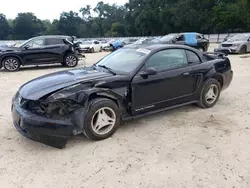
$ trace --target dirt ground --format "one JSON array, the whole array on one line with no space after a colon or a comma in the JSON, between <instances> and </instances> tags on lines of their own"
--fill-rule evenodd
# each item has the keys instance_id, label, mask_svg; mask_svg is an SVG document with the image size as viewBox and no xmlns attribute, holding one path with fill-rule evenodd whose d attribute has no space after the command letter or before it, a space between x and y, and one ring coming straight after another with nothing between
<instances>
[{"instance_id":1,"label":"dirt ground","mask_svg":"<svg viewBox=\"0 0 250 188\"><path fill-rule=\"evenodd\" d=\"M1 187L6 188L86 188L194 188L250 188L250 72L250 53L248 59L238 55L231 55L230 58L234 72L234 78L230 87L222 93L220 99L214 108L204 110L192 105L149 116L125 123L116 133L113 137L103 141L97 142L90 141L83 136L77 136L70 139L65 149L61 150L44 145L24 138L13 128L10 110L12 97L22 84L36 77L49 73L66 69L59 66L31 68L24 68L19 72L11 73L0 70L0 107L0 177ZM87 64L91 64L108 53L87 54Z\"/></svg>"}]
</instances>

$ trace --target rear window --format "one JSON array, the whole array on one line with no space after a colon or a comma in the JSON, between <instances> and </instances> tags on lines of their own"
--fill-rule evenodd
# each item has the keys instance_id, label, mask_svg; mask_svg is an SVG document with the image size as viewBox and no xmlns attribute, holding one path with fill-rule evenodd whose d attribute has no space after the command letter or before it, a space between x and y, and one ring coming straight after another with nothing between
<instances>
[{"instance_id":1,"label":"rear window","mask_svg":"<svg viewBox=\"0 0 250 188\"><path fill-rule=\"evenodd\" d=\"M53 45L64 44L64 43L63 39L55 38L47 38L46 41L46 45Z\"/></svg>"},{"instance_id":2,"label":"rear window","mask_svg":"<svg viewBox=\"0 0 250 188\"><path fill-rule=\"evenodd\" d=\"M199 63L200 62L200 58L193 52L188 50L186 50L187 57L188 59L188 63Z\"/></svg>"}]
</instances>

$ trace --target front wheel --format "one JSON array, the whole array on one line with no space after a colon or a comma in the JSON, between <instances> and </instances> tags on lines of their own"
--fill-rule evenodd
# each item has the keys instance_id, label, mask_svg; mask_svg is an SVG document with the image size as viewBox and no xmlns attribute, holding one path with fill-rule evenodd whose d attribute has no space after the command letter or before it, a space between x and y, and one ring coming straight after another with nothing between
<instances>
[{"instance_id":1,"label":"front wheel","mask_svg":"<svg viewBox=\"0 0 250 188\"><path fill-rule=\"evenodd\" d=\"M247 53L247 48L244 44L240 49L240 53L243 54Z\"/></svg>"},{"instance_id":2,"label":"front wheel","mask_svg":"<svg viewBox=\"0 0 250 188\"><path fill-rule=\"evenodd\" d=\"M205 84L201 92L200 99L198 103L199 106L203 108L210 108L214 106L218 100L220 95L221 87L219 82L215 79L209 79Z\"/></svg>"},{"instance_id":3,"label":"front wheel","mask_svg":"<svg viewBox=\"0 0 250 188\"><path fill-rule=\"evenodd\" d=\"M107 138L113 135L117 129L120 124L120 111L116 103L111 100L103 98L99 98L91 101L90 102L87 114L86 113L84 128L84 132L87 137L93 140L102 140Z\"/></svg>"},{"instance_id":4,"label":"front wheel","mask_svg":"<svg viewBox=\"0 0 250 188\"><path fill-rule=\"evenodd\" d=\"M4 59L2 63L3 67L4 65L5 70L12 72L17 71L20 69L21 64L19 60L17 58L13 57L8 57Z\"/></svg>"},{"instance_id":5,"label":"front wheel","mask_svg":"<svg viewBox=\"0 0 250 188\"><path fill-rule=\"evenodd\" d=\"M63 65L69 67L73 67L77 66L78 62L78 57L77 59L76 55L72 54L67 54L64 59Z\"/></svg>"}]
</instances>

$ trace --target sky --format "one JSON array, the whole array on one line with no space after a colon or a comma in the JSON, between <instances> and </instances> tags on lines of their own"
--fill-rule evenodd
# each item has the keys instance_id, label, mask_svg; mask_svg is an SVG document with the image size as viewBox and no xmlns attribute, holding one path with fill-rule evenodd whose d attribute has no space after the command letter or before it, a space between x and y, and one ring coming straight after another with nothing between
<instances>
[{"instance_id":1,"label":"sky","mask_svg":"<svg viewBox=\"0 0 250 188\"><path fill-rule=\"evenodd\" d=\"M92 9L100 0L2 0L5 1L1 3L0 9L0 13L3 13L9 19L13 19L16 17L19 12L32 12L40 19L48 19L52 21L53 19L57 19L60 17L60 13L64 11L68 11L72 10L76 12L78 12L80 8L86 6L87 4L91 5ZM129 1L127 0L101 0L105 3L109 3L110 4L116 3L118 5L122 5Z\"/></svg>"}]
</instances>

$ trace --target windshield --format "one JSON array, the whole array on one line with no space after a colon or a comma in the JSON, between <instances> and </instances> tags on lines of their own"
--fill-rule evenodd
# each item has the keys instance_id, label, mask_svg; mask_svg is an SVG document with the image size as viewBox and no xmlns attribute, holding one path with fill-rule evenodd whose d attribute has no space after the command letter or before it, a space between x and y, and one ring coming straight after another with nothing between
<instances>
[{"instance_id":1,"label":"windshield","mask_svg":"<svg viewBox=\"0 0 250 188\"><path fill-rule=\"evenodd\" d=\"M165 35L167 36L163 36L163 37L158 40L162 42L163 42L172 40L176 35Z\"/></svg>"},{"instance_id":2,"label":"windshield","mask_svg":"<svg viewBox=\"0 0 250 188\"><path fill-rule=\"evenodd\" d=\"M228 39L228 41L243 41L247 40L247 39L250 35L244 34L239 34L237 35L236 35Z\"/></svg>"},{"instance_id":3,"label":"windshield","mask_svg":"<svg viewBox=\"0 0 250 188\"><path fill-rule=\"evenodd\" d=\"M25 41L19 44L16 44L15 47L22 47L26 45L26 44L32 40L34 39L32 38L30 39Z\"/></svg>"},{"instance_id":4,"label":"windshield","mask_svg":"<svg viewBox=\"0 0 250 188\"><path fill-rule=\"evenodd\" d=\"M120 49L103 58L103 59L96 64L96 66L102 65L100 66L105 66L111 69L115 72L121 72L128 73L135 70L139 65L141 62L141 61L150 51L146 49L137 49L139 50L133 49Z\"/></svg>"}]
</instances>

